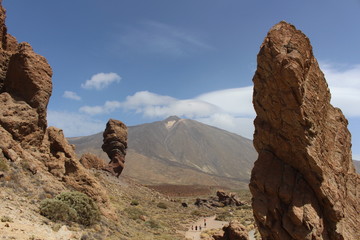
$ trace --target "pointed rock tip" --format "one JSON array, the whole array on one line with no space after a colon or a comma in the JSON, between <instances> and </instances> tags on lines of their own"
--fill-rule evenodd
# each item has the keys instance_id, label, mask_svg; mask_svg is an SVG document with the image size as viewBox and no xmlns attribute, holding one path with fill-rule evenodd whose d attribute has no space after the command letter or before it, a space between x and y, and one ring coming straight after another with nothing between
<instances>
[{"instance_id":1,"label":"pointed rock tip","mask_svg":"<svg viewBox=\"0 0 360 240\"><path fill-rule=\"evenodd\" d=\"M291 29L296 30L296 27L293 25L283 20L273 26L270 30L269 32L273 31L274 30L278 30L282 28L293 28Z\"/></svg>"}]
</instances>

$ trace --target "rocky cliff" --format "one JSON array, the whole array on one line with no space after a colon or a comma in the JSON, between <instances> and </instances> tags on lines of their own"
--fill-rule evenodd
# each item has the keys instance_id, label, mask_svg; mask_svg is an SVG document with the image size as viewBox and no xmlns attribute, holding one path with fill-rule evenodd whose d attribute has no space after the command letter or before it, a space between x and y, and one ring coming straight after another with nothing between
<instances>
[{"instance_id":1,"label":"rocky cliff","mask_svg":"<svg viewBox=\"0 0 360 240\"><path fill-rule=\"evenodd\" d=\"M52 92L52 69L45 58L35 53L29 43L18 43L14 37L8 34L5 24L5 11L2 7L0 2L0 99L1 104L0 113L0 156L9 162L20 175L19 171L25 171L22 177L22 186L26 185L27 169L33 174L29 181L36 179L43 181L42 188L47 188L48 192L58 193L70 187L83 192L95 199L105 210L108 202L108 197L100 184L79 162L73 148L64 137L62 130L51 127L47 128L46 116L48 103ZM28 184L28 189L37 188L34 184ZM5 174L12 174L11 171Z\"/></svg>"},{"instance_id":2,"label":"rocky cliff","mask_svg":"<svg viewBox=\"0 0 360 240\"><path fill-rule=\"evenodd\" d=\"M292 239L334 239L360 239L359 231L360 221L359 217L360 207L360 177L356 173L352 162L351 149L351 136L347 128L348 123L340 109L333 107L330 103L330 92L325 79L313 54L309 39L300 31L293 26L285 22L280 22L271 29L262 44L257 58L258 64L253 80L254 84L253 102L257 115L255 123L254 145L259 155L252 172L250 187L253 197L253 209L259 230L263 239L281 240Z\"/></svg>"}]
</instances>

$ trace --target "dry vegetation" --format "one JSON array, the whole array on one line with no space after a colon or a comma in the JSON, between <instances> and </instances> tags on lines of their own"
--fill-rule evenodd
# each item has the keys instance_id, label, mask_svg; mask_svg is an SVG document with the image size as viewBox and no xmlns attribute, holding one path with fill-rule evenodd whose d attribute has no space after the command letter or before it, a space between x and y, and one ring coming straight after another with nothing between
<instances>
[{"instance_id":1,"label":"dry vegetation","mask_svg":"<svg viewBox=\"0 0 360 240\"><path fill-rule=\"evenodd\" d=\"M36 174L32 173L23 165L5 161L1 161L4 174L0 179L1 192L0 197L0 231L2 235L19 239L76 239L89 240L94 239L139 240L171 240L184 239L184 233L193 222L204 216L212 216L216 214L221 220L237 219L250 229L254 228L251 209L247 206L237 207L229 207L209 209L204 207L198 208L193 204L197 196L167 196L147 187L138 184L128 179L112 177L101 171L94 172L94 174L108 191L115 219L102 217L90 226L66 220L50 220L40 214L41 203L46 199L52 199L61 192L53 192L48 184ZM250 202L250 193L244 190L238 193L243 201ZM201 197L215 196L216 189L211 188L211 191L204 193ZM191 185L188 189L181 187L184 193L193 189ZM183 207L181 203L186 203L189 207ZM28 238L19 237L24 235Z\"/></svg>"}]
</instances>

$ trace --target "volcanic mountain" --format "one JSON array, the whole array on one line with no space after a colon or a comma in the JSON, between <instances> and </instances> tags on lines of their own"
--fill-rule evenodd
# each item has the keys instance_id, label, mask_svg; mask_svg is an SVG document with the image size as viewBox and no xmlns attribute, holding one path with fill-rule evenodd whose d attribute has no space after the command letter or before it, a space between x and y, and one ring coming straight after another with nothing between
<instances>
[{"instance_id":1,"label":"volcanic mountain","mask_svg":"<svg viewBox=\"0 0 360 240\"><path fill-rule=\"evenodd\" d=\"M250 177L250 173L257 155L250 140L229 132L193 120L185 119L181 119L175 116L172 116L164 120L130 127L128 129L128 148L123 175L130 177L144 184L157 185L155 184L198 185L238 187L247 185ZM103 141L102 133L84 137L70 138L68 141L76 146L76 151L78 155L88 152L94 153L101 158L108 161L106 154L100 149Z\"/></svg>"}]
</instances>

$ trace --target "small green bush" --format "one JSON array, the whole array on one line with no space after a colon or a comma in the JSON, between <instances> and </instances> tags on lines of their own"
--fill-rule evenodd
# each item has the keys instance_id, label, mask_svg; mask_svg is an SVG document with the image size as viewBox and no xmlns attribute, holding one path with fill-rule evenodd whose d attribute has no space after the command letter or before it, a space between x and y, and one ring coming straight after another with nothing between
<instances>
[{"instance_id":1,"label":"small green bush","mask_svg":"<svg viewBox=\"0 0 360 240\"><path fill-rule=\"evenodd\" d=\"M100 219L100 215L99 210L97 206L93 200L86 195L80 192L75 191L71 192L64 192L58 195L53 199L46 199L41 202L40 207L40 213L45 216L52 220L66 221L70 221L79 223L85 225L91 225Z\"/></svg>"},{"instance_id":2,"label":"small green bush","mask_svg":"<svg viewBox=\"0 0 360 240\"><path fill-rule=\"evenodd\" d=\"M147 221L145 224L151 228L153 229L158 228L160 228L159 222L158 224L155 220L150 219L152 220Z\"/></svg>"},{"instance_id":3,"label":"small green bush","mask_svg":"<svg viewBox=\"0 0 360 240\"><path fill-rule=\"evenodd\" d=\"M129 207L131 208L127 208L123 210L126 212L130 219L135 220L140 219L141 216L147 216L147 214L145 212L138 208L134 207Z\"/></svg>"},{"instance_id":4,"label":"small green bush","mask_svg":"<svg viewBox=\"0 0 360 240\"><path fill-rule=\"evenodd\" d=\"M139 202L136 200L132 200L130 204L130 205L135 206L139 205Z\"/></svg>"},{"instance_id":5,"label":"small green bush","mask_svg":"<svg viewBox=\"0 0 360 240\"><path fill-rule=\"evenodd\" d=\"M165 203L161 202L160 201L157 205L157 207L163 209L167 209L167 205Z\"/></svg>"},{"instance_id":6,"label":"small green bush","mask_svg":"<svg viewBox=\"0 0 360 240\"><path fill-rule=\"evenodd\" d=\"M76 222L78 221L77 212L66 203L60 200L56 199L46 199L41 202L40 207L40 214L52 220L57 221L71 221Z\"/></svg>"}]
</instances>

